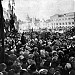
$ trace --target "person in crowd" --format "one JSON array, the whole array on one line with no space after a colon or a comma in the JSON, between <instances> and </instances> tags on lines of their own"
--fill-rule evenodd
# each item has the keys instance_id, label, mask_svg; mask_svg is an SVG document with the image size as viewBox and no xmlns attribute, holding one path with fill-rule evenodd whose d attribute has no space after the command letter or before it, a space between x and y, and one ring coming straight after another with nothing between
<instances>
[{"instance_id":1,"label":"person in crowd","mask_svg":"<svg viewBox=\"0 0 75 75\"><path fill-rule=\"evenodd\" d=\"M46 39L44 38L43 37L38 39L35 35L35 37L31 39L32 38L27 38L25 37L30 36L30 34L22 33L21 35L23 36L16 37L16 41L15 43L15 38L9 36L5 38L5 63L0 63L0 75L75 75L75 46L72 41L67 39L69 37L63 34L59 34L61 36L58 36L58 34L52 34L54 33L50 34L49 33L48 40L46 36ZM39 36L41 36L40 34Z\"/></svg>"}]
</instances>

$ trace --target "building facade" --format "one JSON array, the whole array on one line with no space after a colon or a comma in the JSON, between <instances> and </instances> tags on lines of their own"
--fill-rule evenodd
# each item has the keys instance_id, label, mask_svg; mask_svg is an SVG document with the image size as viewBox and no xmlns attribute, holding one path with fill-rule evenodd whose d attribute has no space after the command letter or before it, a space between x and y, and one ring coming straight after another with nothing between
<instances>
[{"instance_id":1,"label":"building facade","mask_svg":"<svg viewBox=\"0 0 75 75\"><path fill-rule=\"evenodd\" d=\"M56 29L63 28L61 29L65 28L69 28L75 26L75 12L71 12L71 13L62 14L62 15L57 14L50 17L50 21L51 22L47 23L47 27L51 29Z\"/></svg>"}]
</instances>

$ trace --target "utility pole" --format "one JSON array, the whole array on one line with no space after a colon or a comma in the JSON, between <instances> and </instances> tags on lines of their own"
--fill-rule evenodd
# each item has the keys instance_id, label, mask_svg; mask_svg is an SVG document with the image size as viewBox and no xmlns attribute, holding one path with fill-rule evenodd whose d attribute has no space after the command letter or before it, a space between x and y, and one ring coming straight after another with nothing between
<instances>
[{"instance_id":1,"label":"utility pole","mask_svg":"<svg viewBox=\"0 0 75 75\"><path fill-rule=\"evenodd\" d=\"M2 48L0 56L2 57L0 57L1 61L0 63L2 63L6 60L4 59L5 57L4 45L4 25L3 18L4 20L3 15L3 9L1 1L3 0L0 0L0 38L2 46L0 47L2 47L1 50Z\"/></svg>"}]
</instances>

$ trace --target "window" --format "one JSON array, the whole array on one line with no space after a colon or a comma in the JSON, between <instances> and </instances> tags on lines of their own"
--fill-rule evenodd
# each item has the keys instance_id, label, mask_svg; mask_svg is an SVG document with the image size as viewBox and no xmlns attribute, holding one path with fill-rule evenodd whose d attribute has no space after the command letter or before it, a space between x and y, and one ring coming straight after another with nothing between
<instances>
[{"instance_id":1,"label":"window","mask_svg":"<svg viewBox=\"0 0 75 75\"><path fill-rule=\"evenodd\" d=\"M70 18L73 19L75 18Z\"/></svg>"},{"instance_id":2,"label":"window","mask_svg":"<svg viewBox=\"0 0 75 75\"><path fill-rule=\"evenodd\" d=\"M71 23L74 24L74 22Z\"/></svg>"},{"instance_id":3,"label":"window","mask_svg":"<svg viewBox=\"0 0 75 75\"><path fill-rule=\"evenodd\" d=\"M71 19L69 18L68 18L69 20Z\"/></svg>"},{"instance_id":4,"label":"window","mask_svg":"<svg viewBox=\"0 0 75 75\"><path fill-rule=\"evenodd\" d=\"M55 24L58 25L58 23Z\"/></svg>"},{"instance_id":5,"label":"window","mask_svg":"<svg viewBox=\"0 0 75 75\"><path fill-rule=\"evenodd\" d=\"M63 24L64 26L64 23Z\"/></svg>"},{"instance_id":6,"label":"window","mask_svg":"<svg viewBox=\"0 0 75 75\"><path fill-rule=\"evenodd\" d=\"M71 24L71 22L67 22L70 24Z\"/></svg>"},{"instance_id":7,"label":"window","mask_svg":"<svg viewBox=\"0 0 75 75\"><path fill-rule=\"evenodd\" d=\"M62 26L58 27L61 28L61 27Z\"/></svg>"},{"instance_id":8,"label":"window","mask_svg":"<svg viewBox=\"0 0 75 75\"><path fill-rule=\"evenodd\" d=\"M62 24L60 23L59 23L60 25Z\"/></svg>"},{"instance_id":9,"label":"window","mask_svg":"<svg viewBox=\"0 0 75 75\"><path fill-rule=\"evenodd\" d=\"M67 26L67 21L66 24Z\"/></svg>"}]
</instances>

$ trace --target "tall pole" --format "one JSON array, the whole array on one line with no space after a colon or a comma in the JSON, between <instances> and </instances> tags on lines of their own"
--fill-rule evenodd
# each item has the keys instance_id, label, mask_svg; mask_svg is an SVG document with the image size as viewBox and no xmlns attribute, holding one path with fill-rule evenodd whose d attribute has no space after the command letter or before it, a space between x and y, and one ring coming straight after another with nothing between
<instances>
[{"instance_id":1,"label":"tall pole","mask_svg":"<svg viewBox=\"0 0 75 75\"><path fill-rule=\"evenodd\" d=\"M5 59L5 55L4 46L4 28L3 15L3 9L1 1L3 0L0 0L0 27L1 33L0 31L1 37L2 45L1 56L1 60L2 64L5 60L4 57Z\"/></svg>"}]
</instances>

